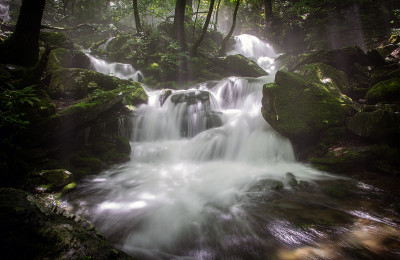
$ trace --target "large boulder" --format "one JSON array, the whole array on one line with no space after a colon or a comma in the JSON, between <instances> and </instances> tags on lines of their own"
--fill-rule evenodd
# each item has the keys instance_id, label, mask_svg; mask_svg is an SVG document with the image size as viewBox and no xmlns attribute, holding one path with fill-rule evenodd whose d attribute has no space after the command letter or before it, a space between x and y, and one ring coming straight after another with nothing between
<instances>
[{"instance_id":1,"label":"large boulder","mask_svg":"<svg viewBox=\"0 0 400 260\"><path fill-rule=\"evenodd\" d=\"M73 42L69 39L67 37L65 33L61 32L41 32L39 38L44 44L45 46L49 46L51 49L62 48L73 50L75 49Z\"/></svg>"},{"instance_id":2,"label":"large boulder","mask_svg":"<svg viewBox=\"0 0 400 260\"><path fill-rule=\"evenodd\" d=\"M275 83L267 84L263 86L262 114L266 121L276 130L283 135L289 138L295 145L301 146L306 146L311 145L319 138L319 134L324 130L330 127L340 126L344 125L346 117L354 112L356 108L351 100L346 96L342 94L338 90L337 86L320 82L313 82L313 79L307 80L303 79L302 75L290 72L278 71L275 78Z\"/></svg>"},{"instance_id":3,"label":"large boulder","mask_svg":"<svg viewBox=\"0 0 400 260\"><path fill-rule=\"evenodd\" d=\"M50 83L48 87L47 91L52 98L64 98L81 99L87 97L89 93L90 93L96 89L108 90L112 90L117 88L121 86L128 86L134 84L128 80L124 80L97 72L83 69L73 68L68 68L66 69L60 69L53 72ZM141 86L138 88L142 89ZM147 96L144 98L147 99Z\"/></svg>"},{"instance_id":4,"label":"large boulder","mask_svg":"<svg viewBox=\"0 0 400 260\"><path fill-rule=\"evenodd\" d=\"M6 188L0 189L0 215L1 221L0 225L1 233L0 246L2 253L2 258L7 259L134 259L128 255L114 248L91 223L83 219L78 216L69 214L62 209L58 207L51 205L44 200L21 190Z\"/></svg>"},{"instance_id":5,"label":"large boulder","mask_svg":"<svg viewBox=\"0 0 400 260\"><path fill-rule=\"evenodd\" d=\"M357 46L350 46L344 48L333 50L322 50L314 53L301 60L297 64L290 68L291 71L294 71L306 64L319 63L323 63L331 66L345 72L346 74L350 76L358 72L354 65L355 64L359 64L365 66L371 65L371 62L367 54L365 54L363 50Z\"/></svg>"},{"instance_id":6,"label":"large boulder","mask_svg":"<svg viewBox=\"0 0 400 260\"><path fill-rule=\"evenodd\" d=\"M357 113L353 116L347 120L346 125L349 130L358 136L374 140L381 140L390 141L390 143L399 142L400 130L400 114L397 112L393 112L389 110L381 109L377 109L376 111L366 112L361 112Z\"/></svg>"},{"instance_id":7,"label":"large boulder","mask_svg":"<svg viewBox=\"0 0 400 260\"><path fill-rule=\"evenodd\" d=\"M379 102L388 102L399 101L400 99L400 78L393 78L378 83L374 85L371 89L369 89L366 95L366 100L371 104L375 104Z\"/></svg>"},{"instance_id":8,"label":"large boulder","mask_svg":"<svg viewBox=\"0 0 400 260\"><path fill-rule=\"evenodd\" d=\"M256 77L265 76L269 74L264 70L255 62L251 60L240 54L236 54L238 55L230 55L224 58L219 61L220 66L224 69L224 73L228 76L254 77Z\"/></svg>"}]
</instances>

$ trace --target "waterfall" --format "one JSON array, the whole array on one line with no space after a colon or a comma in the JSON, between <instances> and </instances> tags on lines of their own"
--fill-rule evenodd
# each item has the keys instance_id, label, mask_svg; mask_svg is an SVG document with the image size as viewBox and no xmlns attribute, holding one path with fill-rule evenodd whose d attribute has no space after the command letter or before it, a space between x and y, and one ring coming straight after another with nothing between
<instances>
[{"instance_id":1,"label":"waterfall","mask_svg":"<svg viewBox=\"0 0 400 260\"><path fill-rule=\"evenodd\" d=\"M75 211L86 216L119 248L141 259L231 259L235 256L239 259L266 259L269 255L267 248L278 245L280 240L278 229L280 221L276 210L267 211L275 203L277 190L293 190L293 181L313 186L315 181L329 179L333 177L296 162L290 141L274 131L262 117L260 112L263 84L274 81L273 73L269 76L257 78L228 77L218 82L209 82L193 86L190 90L164 91L147 89L150 101L136 110L133 126L131 161L108 170L83 182L68 202ZM251 57L269 57L267 69L273 72L273 58L275 54L269 45L252 36L238 36L235 51ZM97 59L90 57L98 70L106 66ZM313 236L301 233L310 241ZM111 71L112 64L108 64L106 71Z\"/></svg>"},{"instance_id":2,"label":"waterfall","mask_svg":"<svg viewBox=\"0 0 400 260\"><path fill-rule=\"evenodd\" d=\"M275 52L273 48L269 43L262 41L258 38L254 36L246 34L241 34L243 35L235 36L235 43L232 50L227 53L230 55L237 54L241 54L257 62L257 64L269 73L273 73L275 69L274 60L278 55Z\"/></svg>"},{"instance_id":3,"label":"waterfall","mask_svg":"<svg viewBox=\"0 0 400 260\"><path fill-rule=\"evenodd\" d=\"M89 54L86 54L89 58L91 62L91 68L94 70L103 74L114 76L123 79L129 79L135 81L141 81L144 77L140 70L135 70L132 65L128 64L113 62L115 63L110 63L104 60L95 57Z\"/></svg>"}]
</instances>

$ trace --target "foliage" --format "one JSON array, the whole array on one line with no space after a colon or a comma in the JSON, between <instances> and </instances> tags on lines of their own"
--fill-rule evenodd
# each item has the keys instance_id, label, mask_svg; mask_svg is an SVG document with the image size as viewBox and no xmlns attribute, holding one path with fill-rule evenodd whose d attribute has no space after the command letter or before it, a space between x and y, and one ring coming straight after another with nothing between
<instances>
[{"instance_id":1,"label":"foliage","mask_svg":"<svg viewBox=\"0 0 400 260\"><path fill-rule=\"evenodd\" d=\"M15 89L12 85L8 84L8 88L3 91L0 99L0 103L1 111L0 110L1 123L0 128L24 128L31 123L27 117L27 108L32 107L36 103L41 101L35 93L35 86L30 86L20 90Z\"/></svg>"}]
</instances>

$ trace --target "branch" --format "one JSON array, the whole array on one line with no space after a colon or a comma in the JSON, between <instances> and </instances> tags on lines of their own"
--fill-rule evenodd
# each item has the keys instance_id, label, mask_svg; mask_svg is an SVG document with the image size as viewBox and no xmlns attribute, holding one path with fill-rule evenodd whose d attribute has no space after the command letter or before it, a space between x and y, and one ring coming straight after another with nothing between
<instances>
[{"instance_id":1,"label":"branch","mask_svg":"<svg viewBox=\"0 0 400 260\"><path fill-rule=\"evenodd\" d=\"M45 29L56 30L63 31L76 30L82 27L88 27L94 30L94 31L98 31L98 28L92 25L88 24L80 24L75 27L70 28L56 27L45 25L41 25L41 29Z\"/></svg>"}]
</instances>

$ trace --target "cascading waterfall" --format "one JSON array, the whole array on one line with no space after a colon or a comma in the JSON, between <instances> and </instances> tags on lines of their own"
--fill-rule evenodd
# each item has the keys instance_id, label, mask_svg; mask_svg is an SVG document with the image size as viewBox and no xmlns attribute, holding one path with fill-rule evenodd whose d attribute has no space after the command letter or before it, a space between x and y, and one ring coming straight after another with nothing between
<instances>
[{"instance_id":1,"label":"cascading waterfall","mask_svg":"<svg viewBox=\"0 0 400 260\"><path fill-rule=\"evenodd\" d=\"M277 56L271 45L267 43L262 41L256 37L251 35L245 34L241 34L243 35L235 36L235 44L233 50L227 53L231 55L236 54L241 54L257 62L260 67L261 67L269 73L273 73L275 69L274 60Z\"/></svg>"},{"instance_id":2,"label":"cascading waterfall","mask_svg":"<svg viewBox=\"0 0 400 260\"><path fill-rule=\"evenodd\" d=\"M91 68L94 70L107 75L111 75L122 79L130 79L134 81L140 81L143 79L143 75L140 70L135 70L132 65L128 64L113 62L115 63L110 63L104 60L95 57L89 54L86 54L89 58L91 62Z\"/></svg>"},{"instance_id":3,"label":"cascading waterfall","mask_svg":"<svg viewBox=\"0 0 400 260\"><path fill-rule=\"evenodd\" d=\"M148 88L149 102L136 110L133 125L131 161L108 170L81 183L76 191L70 195L68 202L70 208L88 218L119 248L141 259L286 259L281 255L291 248L314 245L320 240L331 241L351 227L335 229L321 220L320 210L343 225L350 218L358 217L349 210L340 208L320 190L319 185L325 181L344 181L339 178L318 171L295 161L293 150L289 141L278 134L263 120L260 111L263 84L273 81L274 75L257 78L229 77L217 82L207 82L182 91L155 91ZM258 55L274 56L273 50L251 36L240 36L235 51L254 57ZM248 49L245 41L252 41L252 48ZM268 70L274 70L272 63ZM351 198L349 203L357 204Z\"/></svg>"}]
</instances>

